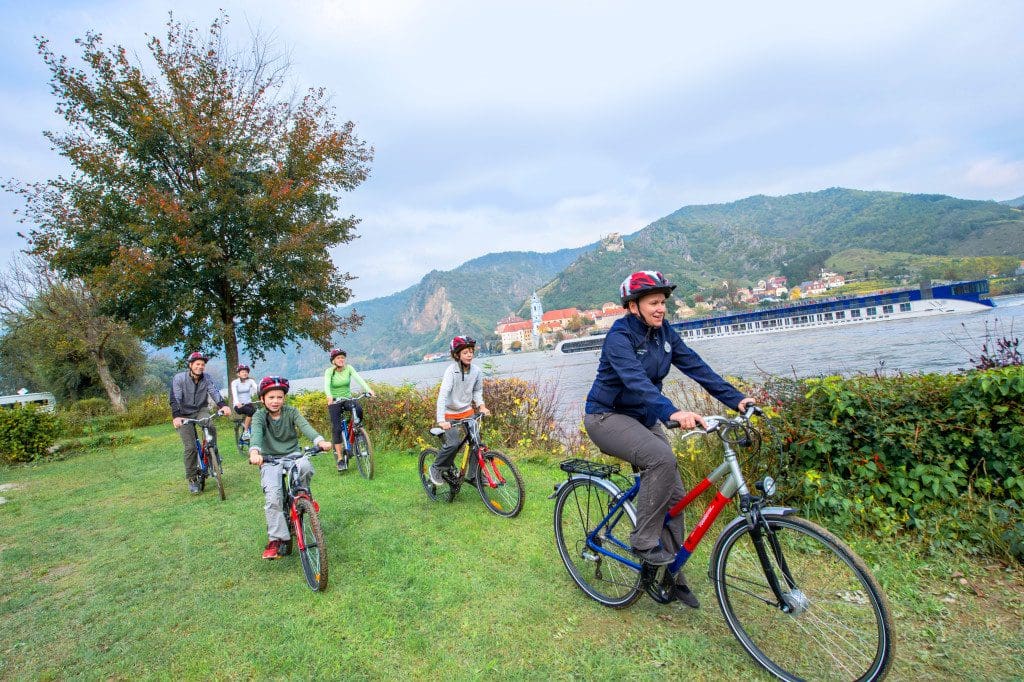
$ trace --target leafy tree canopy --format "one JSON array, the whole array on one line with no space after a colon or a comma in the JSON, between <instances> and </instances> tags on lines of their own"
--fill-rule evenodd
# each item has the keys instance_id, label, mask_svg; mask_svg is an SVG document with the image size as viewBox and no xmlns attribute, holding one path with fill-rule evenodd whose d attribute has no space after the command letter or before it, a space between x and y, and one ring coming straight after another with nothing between
<instances>
[{"instance_id":1,"label":"leafy tree canopy","mask_svg":"<svg viewBox=\"0 0 1024 682\"><path fill-rule=\"evenodd\" d=\"M326 346L332 333L358 324L358 316L340 317L334 307L350 299L349 274L335 270L327 249L353 240L358 219L338 216L339 193L352 190L367 177L373 151L355 136L353 123L337 123L326 92L316 88L299 97L286 91L287 60L268 56L268 44L256 36L248 52L232 52L224 42L225 15L221 14L204 34L170 16L165 38L151 37L147 46L157 72L151 75L120 46L105 47L101 36L93 32L78 40L83 64L80 68L50 51L46 38L37 38L38 48L51 73L51 87L69 129L45 134L72 166L73 173L37 184L7 183L7 188L24 196L31 249L66 274L83 278L102 298L106 310L127 321L155 346L195 349L223 344L229 367L237 361L239 340L255 358L292 340L309 339Z\"/></svg>"}]
</instances>

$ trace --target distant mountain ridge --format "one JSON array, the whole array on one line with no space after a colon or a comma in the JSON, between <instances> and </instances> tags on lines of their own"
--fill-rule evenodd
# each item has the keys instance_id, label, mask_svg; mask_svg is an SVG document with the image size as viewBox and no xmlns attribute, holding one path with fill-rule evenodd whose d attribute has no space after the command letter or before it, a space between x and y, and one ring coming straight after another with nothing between
<instances>
[{"instance_id":1,"label":"distant mountain ridge","mask_svg":"<svg viewBox=\"0 0 1024 682\"><path fill-rule=\"evenodd\" d=\"M1024 195L1020 196L1015 199L1006 200L999 203L1001 203L1012 207L1019 208L1024 208Z\"/></svg>"},{"instance_id":2,"label":"distant mountain ridge","mask_svg":"<svg viewBox=\"0 0 1024 682\"><path fill-rule=\"evenodd\" d=\"M826 190L775 197L759 195L724 204L686 206L632 234L605 238L601 242L551 253L519 252L494 253L473 259L450 271L431 271L417 284L397 293L344 307L342 314L354 309L365 318L359 330L337 340L358 369L405 364L421 360L426 353L443 352L454 333L471 334L483 343L492 342L495 323L511 311L526 315L531 291L539 290L545 310L575 306L592 308L615 298L616 285L632 270L658 268L679 285L679 296L728 281L742 286L774 274L782 274L797 284L829 263L865 263L874 259L890 268L937 266L948 261L952 272L969 272L972 266L987 272L1024 257L1024 212L1004 202L965 200L947 196L830 188ZM323 350L305 348L272 355L273 361L295 377L320 373L328 365Z\"/></svg>"}]
</instances>

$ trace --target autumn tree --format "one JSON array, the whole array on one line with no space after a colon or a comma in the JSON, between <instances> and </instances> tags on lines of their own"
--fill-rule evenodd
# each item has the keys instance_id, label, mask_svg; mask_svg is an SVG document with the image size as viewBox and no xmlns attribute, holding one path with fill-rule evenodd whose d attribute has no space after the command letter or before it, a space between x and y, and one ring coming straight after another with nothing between
<instances>
[{"instance_id":1,"label":"autumn tree","mask_svg":"<svg viewBox=\"0 0 1024 682\"><path fill-rule=\"evenodd\" d=\"M367 177L373 150L355 136L353 123L337 123L326 91L314 88L301 96L289 93L287 79L291 67L285 58L271 56L267 42L255 35L246 51L231 51L224 36L227 17L221 13L205 33L169 17L165 38L151 37L147 44L152 74L122 46L106 47L100 34L88 33L76 42L82 53L81 67L52 52L45 38L38 38L38 49L51 73L51 87L68 129L44 133L73 169L69 175L34 184L10 181L7 188L24 196L30 249L68 277L82 279L100 298L105 311L128 323L152 344L184 350L223 347L229 369L237 362L239 342L257 359L264 350L307 339L326 347L332 334L358 325L358 315L340 318L334 308L351 298L350 274L336 270L327 249L353 240L358 219L339 215L339 194L354 189Z\"/></svg>"},{"instance_id":2,"label":"autumn tree","mask_svg":"<svg viewBox=\"0 0 1024 682\"><path fill-rule=\"evenodd\" d=\"M76 398L89 395L93 387L100 386L116 412L124 413L125 407L122 386L134 383L142 376L145 358L141 344L124 323L102 313L97 299L82 280L62 277L40 257L14 259L9 269L0 276L0 319L5 331L0 343L0 357L7 380L51 391L62 398Z\"/></svg>"}]
</instances>

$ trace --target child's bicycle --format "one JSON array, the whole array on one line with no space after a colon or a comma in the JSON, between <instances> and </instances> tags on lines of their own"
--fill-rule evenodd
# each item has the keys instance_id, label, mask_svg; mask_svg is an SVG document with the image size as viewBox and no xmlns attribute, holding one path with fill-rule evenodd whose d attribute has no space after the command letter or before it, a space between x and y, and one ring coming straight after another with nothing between
<instances>
[{"instance_id":1,"label":"child's bicycle","mask_svg":"<svg viewBox=\"0 0 1024 682\"><path fill-rule=\"evenodd\" d=\"M322 451L315 447L307 447L298 452L278 457L263 455L264 464L282 463L282 469L284 502L283 507L289 530L290 538L280 549L281 555L289 555L292 551L293 545L297 545L300 557L300 561L307 584L314 592L321 592L326 589L328 582L328 560L322 529L318 518L319 506L312 496L310 489L302 485L300 477L295 472L295 462L305 455L314 456Z\"/></svg>"},{"instance_id":2,"label":"child's bicycle","mask_svg":"<svg viewBox=\"0 0 1024 682\"><path fill-rule=\"evenodd\" d=\"M709 573L722 614L741 646L767 671L782 680L818 679L877 680L886 675L893 656L892 619L884 594L862 560L849 547L825 529L794 515L794 509L768 505L777 485L769 475L755 484L757 494L751 494L741 471L736 447L760 446L761 435L748 421L759 410L752 408L743 416L732 419L719 416L705 417L709 429L694 429L683 436L715 433L724 447L723 462L668 512L666 519L676 516L715 483L719 490L668 568L643 563L631 551L629 537L637 522L634 502L640 488L640 476L635 474L632 487L623 492L610 478L620 467L576 459L561 462L569 478L555 488L554 531L559 554L574 581L587 595L606 606L623 609L646 592L660 604L672 601L673 574L682 568L721 511L738 495L740 514L723 528L711 553Z\"/></svg>"},{"instance_id":3,"label":"child's bicycle","mask_svg":"<svg viewBox=\"0 0 1024 682\"><path fill-rule=\"evenodd\" d=\"M465 480L472 456L476 471L475 484L484 503L491 512L504 517L515 517L521 512L525 499L525 488L521 474L511 460L503 453L490 449L481 442L479 422L483 415L477 414L472 417L451 422L451 428L461 428L465 430L464 440L467 444L460 466L443 472L442 477L445 483L437 487L430 479L429 470L439 453L435 447L422 450L419 460L420 479L427 495L431 500L453 501ZM429 433L442 438L445 432L439 427L434 427Z\"/></svg>"},{"instance_id":4,"label":"child's bicycle","mask_svg":"<svg viewBox=\"0 0 1024 682\"><path fill-rule=\"evenodd\" d=\"M222 460L213 433L210 429L211 422L220 415L215 414L199 419L185 419L184 423L202 427L202 437L197 433L196 438L199 472L199 488L204 491L206 479L210 476L214 478L217 485L219 496L222 501L226 499L223 478Z\"/></svg>"},{"instance_id":5,"label":"child's bicycle","mask_svg":"<svg viewBox=\"0 0 1024 682\"><path fill-rule=\"evenodd\" d=\"M343 409L348 411L348 416L343 417L342 426L345 439L343 443L345 457L354 456L360 475L367 479L372 479L374 474L374 462L371 441L363 426L356 409L359 400L370 396L369 392L343 399Z\"/></svg>"}]
</instances>

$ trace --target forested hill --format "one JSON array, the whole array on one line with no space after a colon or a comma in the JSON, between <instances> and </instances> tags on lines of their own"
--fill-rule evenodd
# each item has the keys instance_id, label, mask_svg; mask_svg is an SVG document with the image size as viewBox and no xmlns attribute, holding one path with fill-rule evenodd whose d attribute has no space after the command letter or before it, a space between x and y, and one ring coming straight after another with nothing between
<instances>
[{"instance_id":1,"label":"forested hill","mask_svg":"<svg viewBox=\"0 0 1024 682\"><path fill-rule=\"evenodd\" d=\"M835 189L777 197L755 196L725 204L687 206L622 239L621 245L612 243L583 255L541 290L545 308L597 305L608 300L617 283L632 270L658 268L680 284L681 293L719 284L724 280L748 283L775 273L786 275L792 283L812 277L831 257L849 249L943 256L1024 256L1024 210L991 201L963 200L947 196Z\"/></svg>"},{"instance_id":2,"label":"forested hill","mask_svg":"<svg viewBox=\"0 0 1024 682\"><path fill-rule=\"evenodd\" d=\"M356 369L407 364L421 360L425 354L445 351L452 335L468 334L482 342L492 336L496 321L516 310L533 291L555 276L583 253L596 247L592 245L547 253L525 252L492 253L469 261L450 271L430 271L418 284L391 295L354 304L340 309L343 316L353 309L365 318L358 331L336 339L336 343L347 351ZM267 363L277 363L293 376L312 376L327 367L326 354L320 349L305 348L274 355Z\"/></svg>"},{"instance_id":3,"label":"forested hill","mask_svg":"<svg viewBox=\"0 0 1024 682\"><path fill-rule=\"evenodd\" d=\"M1024 208L1024 195L1020 196L1015 199L1007 200L1000 203L1018 208Z\"/></svg>"}]
</instances>

